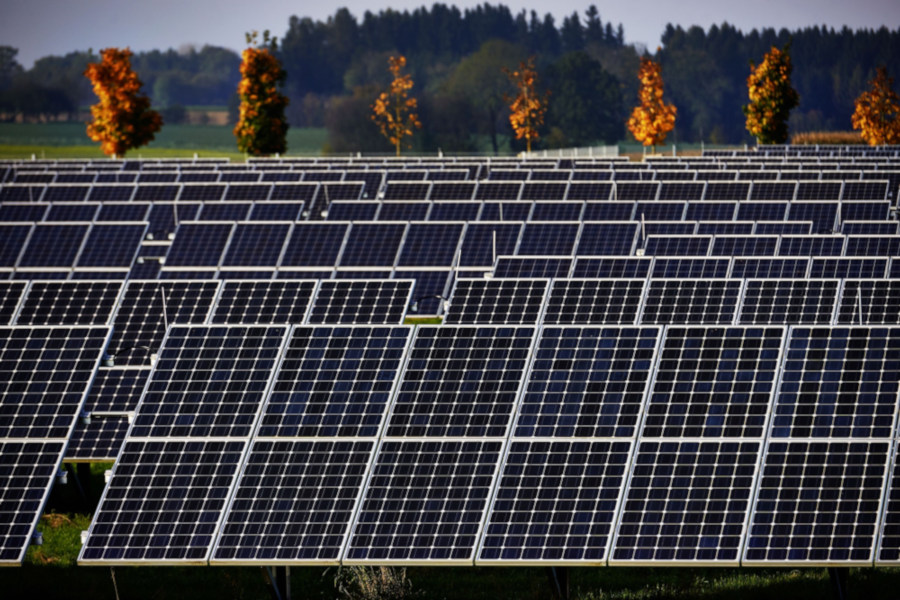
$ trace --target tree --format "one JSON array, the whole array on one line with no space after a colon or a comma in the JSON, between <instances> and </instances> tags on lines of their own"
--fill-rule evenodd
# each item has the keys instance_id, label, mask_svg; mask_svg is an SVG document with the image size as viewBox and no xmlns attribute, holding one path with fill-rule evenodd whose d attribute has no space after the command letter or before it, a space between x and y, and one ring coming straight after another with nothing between
<instances>
[{"instance_id":1,"label":"tree","mask_svg":"<svg viewBox=\"0 0 900 600\"><path fill-rule=\"evenodd\" d=\"M534 55L525 61L520 62L518 70L512 71L504 67L504 71L517 90L517 94L510 106L510 123L518 140L525 139L527 151L531 151L532 141L539 139L538 128L543 124L546 111L549 92L544 93L543 99L537 92L537 76Z\"/></svg>"},{"instance_id":2,"label":"tree","mask_svg":"<svg viewBox=\"0 0 900 600\"><path fill-rule=\"evenodd\" d=\"M462 59L447 81L443 90L449 95L467 100L471 105L471 112L476 123L478 132L489 136L494 154L499 153L498 134L501 128L505 131L503 112L505 108L505 99L514 91L508 78L497 76L504 68L514 68L526 55L526 51L520 46L501 40L492 40L484 43L478 51Z\"/></svg>"},{"instance_id":3,"label":"tree","mask_svg":"<svg viewBox=\"0 0 900 600\"><path fill-rule=\"evenodd\" d=\"M389 69L393 77L389 90L381 93L372 106L372 113L371 118L378 126L381 132L395 148L397 156L400 156L403 138L412 136L414 128L421 128L422 125L417 114L417 99L408 96L414 84L409 74L401 75L401 70L406 66L406 58L401 55L397 57L391 56L389 60Z\"/></svg>"},{"instance_id":4,"label":"tree","mask_svg":"<svg viewBox=\"0 0 900 600\"><path fill-rule=\"evenodd\" d=\"M870 89L864 92L857 98L852 119L853 128L861 131L861 137L871 145L900 144L900 99L893 89L893 78L889 77L885 66L879 66L875 77L870 83Z\"/></svg>"},{"instance_id":5,"label":"tree","mask_svg":"<svg viewBox=\"0 0 900 600\"><path fill-rule=\"evenodd\" d=\"M566 55L553 66L551 82L554 92L549 108L548 125L558 127L565 137L564 144L570 146L585 146L599 141L617 143L624 135L622 98L618 81L614 76L605 71L599 62L592 59L584 52L574 52Z\"/></svg>"},{"instance_id":6,"label":"tree","mask_svg":"<svg viewBox=\"0 0 900 600\"><path fill-rule=\"evenodd\" d=\"M647 57L641 57L641 63L638 73L640 84L638 95L640 104L634 108L627 124L629 129L637 141L642 142L644 146L652 146L654 152L657 145L664 143L667 133L674 128L677 109L673 104L665 104L663 100L663 80L661 74L661 67L658 63Z\"/></svg>"},{"instance_id":7,"label":"tree","mask_svg":"<svg viewBox=\"0 0 900 600\"><path fill-rule=\"evenodd\" d=\"M751 73L747 80L748 94L751 102L743 107L743 111L746 116L746 129L756 138L759 144L780 144L788 141L788 120L791 110L799 104L799 96L791 85L792 66L789 51L789 43L781 50L773 45L760 64L756 66L751 62Z\"/></svg>"},{"instance_id":8,"label":"tree","mask_svg":"<svg viewBox=\"0 0 900 600\"><path fill-rule=\"evenodd\" d=\"M84 74L92 83L94 92L100 101L91 107L92 121L87 126L87 133L90 139L101 143L101 148L105 155L122 156L129 150L149 143L162 126L162 118L158 112L150 108L150 99L140 92L142 83L132 68L130 60L132 53L129 49L108 48L101 51L101 62L89 63Z\"/></svg>"},{"instance_id":9,"label":"tree","mask_svg":"<svg viewBox=\"0 0 900 600\"><path fill-rule=\"evenodd\" d=\"M276 38L269 38L269 32L265 30L262 45L257 45L257 32L247 33L248 48L243 51L240 69L241 79L237 90L240 97L239 118L233 131L240 151L255 156L286 152L286 134L289 126L285 116L285 109L289 99L278 91L278 86L283 84L287 75L273 52L278 48Z\"/></svg>"}]
</instances>

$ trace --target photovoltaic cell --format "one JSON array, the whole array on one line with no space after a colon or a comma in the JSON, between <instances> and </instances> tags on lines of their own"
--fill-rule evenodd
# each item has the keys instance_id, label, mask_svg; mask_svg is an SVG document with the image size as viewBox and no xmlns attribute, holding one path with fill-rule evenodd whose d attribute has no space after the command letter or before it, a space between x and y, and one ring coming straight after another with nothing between
<instances>
[{"instance_id":1,"label":"photovoltaic cell","mask_svg":"<svg viewBox=\"0 0 900 600\"><path fill-rule=\"evenodd\" d=\"M811 258L810 277L821 278L877 278L884 277L887 269L887 258L865 258L861 257L845 258Z\"/></svg>"},{"instance_id":2,"label":"photovoltaic cell","mask_svg":"<svg viewBox=\"0 0 900 600\"><path fill-rule=\"evenodd\" d=\"M281 350L288 328L281 326L186 326L175 325L170 328L140 403L130 434L130 438L157 437L245 437L250 435Z\"/></svg>"},{"instance_id":3,"label":"photovoltaic cell","mask_svg":"<svg viewBox=\"0 0 900 600\"><path fill-rule=\"evenodd\" d=\"M20 308L15 324L20 325L104 325L110 323L123 283L115 281L33 281Z\"/></svg>"},{"instance_id":4,"label":"photovoltaic cell","mask_svg":"<svg viewBox=\"0 0 900 600\"><path fill-rule=\"evenodd\" d=\"M351 228L343 251L340 260L340 266L393 266L407 226L403 223L354 223Z\"/></svg>"},{"instance_id":5,"label":"photovoltaic cell","mask_svg":"<svg viewBox=\"0 0 900 600\"><path fill-rule=\"evenodd\" d=\"M18 267L73 267L90 225L76 225L36 224L18 263Z\"/></svg>"},{"instance_id":6,"label":"photovoltaic cell","mask_svg":"<svg viewBox=\"0 0 900 600\"><path fill-rule=\"evenodd\" d=\"M311 267L333 267L337 262L349 224L344 223L296 223L289 239L280 266Z\"/></svg>"},{"instance_id":7,"label":"photovoltaic cell","mask_svg":"<svg viewBox=\"0 0 900 600\"><path fill-rule=\"evenodd\" d=\"M814 279L793 280L789 279L771 280L750 279L746 282L743 300L740 310L738 322L742 324L831 324L840 282L835 279L828 280Z\"/></svg>"},{"instance_id":8,"label":"photovoltaic cell","mask_svg":"<svg viewBox=\"0 0 900 600\"><path fill-rule=\"evenodd\" d=\"M642 404L649 384L661 331L659 327L545 327L539 338L515 427L515 437L575 437L580 438L603 437L635 437L639 424Z\"/></svg>"},{"instance_id":9,"label":"photovoltaic cell","mask_svg":"<svg viewBox=\"0 0 900 600\"><path fill-rule=\"evenodd\" d=\"M743 564L825 565L872 564L882 493L885 484L891 447L889 441L819 441L773 441L767 444L751 519Z\"/></svg>"},{"instance_id":10,"label":"photovoltaic cell","mask_svg":"<svg viewBox=\"0 0 900 600\"><path fill-rule=\"evenodd\" d=\"M654 261L650 277L656 278L723 278L727 276L730 263L730 259L726 258L700 257L658 257Z\"/></svg>"},{"instance_id":11,"label":"photovoltaic cell","mask_svg":"<svg viewBox=\"0 0 900 600\"><path fill-rule=\"evenodd\" d=\"M583 564L603 564L606 558L619 500L625 479L632 443L628 441L571 440L537 441L513 440L499 479L497 493L487 520L486 530L479 554L479 563L522 564L545 562Z\"/></svg>"},{"instance_id":12,"label":"photovoltaic cell","mask_svg":"<svg viewBox=\"0 0 900 600\"><path fill-rule=\"evenodd\" d=\"M652 440L642 439L639 444L627 489L609 564L738 564L740 551L762 443L756 440L713 441L673 440Z\"/></svg>"},{"instance_id":13,"label":"photovoltaic cell","mask_svg":"<svg viewBox=\"0 0 900 600\"><path fill-rule=\"evenodd\" d=\"M580 226L576 223L541 223L531 222L526 225L516 252L517 255L535 255L539 256L552 255L571 255L574 249Z\"/></svg>"},{"instance_id":14,"label":"photovoltaic cell","mask_svg":"<svg viewBox=\"0 0 900 600\"><path fill-rule=\"evenodd\" d=\"M166 257L166 266L214 267L218 266L234 227L232 223L180 223L175 238Z\"/></svg>"},{"instance_id":15,"label":"photovoltaic cell","mask_svg":"<svg viewBox=\"0 0 900 600\"><path fill-rule=\"evenodd\" d=\"M559 279L553 281L547 302L543 322L547 324L575 325L580 324L635 324L644 290L644 279Z\"/></svg>"},{"instance_id":16,"label":"photovoltaic cell","mask_svg":"<svg viewBox=\"0 0 900 600\"><path fill-rule=\"evenodd\" d=\"M79 558L79 564L204 564L207 560L248 443L245 439L179 440L155 439L128 439L122 449Z\"/></svg>"},{"instance_id":17,"label":"photovoltaic cell","mask_svg":"<svg viewBox=\"0 0 900 600\"><path fill-rule=\"evenodd\" d=\"M737 280L707 279L686 280L678 279L650 279L644 307L640 322L646 324L731 324L740 298L741 281Z\"/></svg>"},{"instance_id":18,"label":"photovoltaic cell","mask_svg":"<svg viewBox=\"0 0 900 600\"><path fill-rule=\"evenodd\" d=\"M235 324L298 324L303 323L316 287L316 280L292 280L228 281L224 283L213 314L210 323Z\"/></svg>"},{"instance_id":19,"label":"photovoltaic cell","mask_svg":"<svg viewBox=\"0 0 900 600\"><path fill-rule=\"evenodd\" d=\"M771 437L816 438L888 438L892 437L898 394L900 390L900 327L795 328L791 329L773 420Z\"/></svg>"},{"instance_id":20,"label":"photovoltaic cell","mask_svg":"<svg viewBox=\"0 0 900 600\"><path fill-rule=\"evenodd\" d=\"M397 263L398 266L451 266L455 258L463 228L463 224L443 223L410 223Z\"/></svg>"},{"instance_id":21,"label":"photovoltaic cell","mask_svg":"<svg viewBox=\"0 0 900 600\"><path fill-rule=\"evenodd\" d=\"M377 564L404 563L451 563L472 564L494 480L498 470L503 444L502 440L386 440L380 445L343 560L344 564L372 563Z\"/></svg>"},{"instance_id":22,"label":"photovoltaic cell","mask_svg":"<svg viewBox=\"0 0 900 600\"><path fill-rule=\"evenodd\" d=\"M346 280L321 280L308 319L309 324L399 324L403 321L410 299L414 282L410 280L383 280L350 279Z\"/></svg>"},{"instance_id":23,"label":"photovoltaic cell","mask_svg":"<svg viewBox=\"0 0 900 600\"><path fill-rule=\"evenodd\" d=\"M571 266L572 259L568 257L545 257L523 256L502 256L497 259L493 274L498 278L554 278L567 276Z\"/></svg>"},{"instance_id":24,"label":"photovoltaic cell","mask_svg":"<svg viewBox=\"0 0 900 600\"><path fill-rule=\"evenodd\" d=\"M630 256L632 252L639 227L638 223L584 223L576 252L577 256L613 256L617 255Z\"/></svg>"},{"instance_id":25,"label":"photovoltaic cell","mask_svg":"<svg viewBox=\"0 0 900 600\"><path fill-rule=\"evenodd\" d=\"M533 324L538 322L548 285L548 279L457 279L450 303L450 307L444 320L448 324Z\"/></svg>"},{"instance_id":26,"label":"photovoltaic cell","mask_svg":"<svg viewBox=\"0 0 900 600\"><path fill-rule=\"evenodd\" d=\"M590 257L578 256L573 271L573 277L587 278L591 277L608 278L647 278L654 259L650 257Z\"/></svg>"},{"instance_id":27,"label":"photovoltaic cell","mask_svg":"<svg viewBox=\"0 0 900 600\"><path fill-rule=\"evenodd\" d=\"M900 324L900 280L894 279L883 280L879 279L846 279L844 283L836 323L845 324Z\"/></svg>"},{"instance_id":28,"label":"photovoltaic cell","mask_svg":"<svg viewBox=\"0 0 900 600\"><path fill-rule=\"evenodd\" d=\"M731 277L736 278L787 279L795 279L805 277L809 264L809 258L787 258L783 257L761 258L751 258L735 257L732 262L732 270Z\"/></svg>"},{"instance_id":29,"label":"photovoltaic cell","mask_svg":"<svg viewBox=\"0 0 900 600\"><path fill-rule=\"evenodd\" d=\"M324 565L338 564L340 556L362 488L375 444L374 440L351 440L255 439L223 523L222 531L211 558L211 564L246 564L263 563Z\"/></svg>"},{"instance_id":30,"label":"photovoltaic cell","mask_svg":"<svg viewBox=\"0 0 900 600\"><path fill-rule=\"evenodd\" d=\"M388 437L504 437L513 415L521 381L530 356L534 327L452 327L444 326L420 326L413 341L385 433Z\"/></svg>"},{"instance_id":31,"label":"photovoltaic cell","mask_svg":"<svg viewBox=\"0 0 900 600\"><path fill-rule=\"evenodd\" d=\"M662 344L659 363L647 405L647 414L641 436L646 437L763 437L779 364L784 333L784 327L751 328L731 327L668 327Z\"/></svg>"},{"instance_id":32,"label":"photovoltaic cell","mask_svg":"<svg viewBox=\"0 0 900 600\"><path fill-rule=\"evenodd\" d=\"M267 437L374 437L378 435L413 328L400 326L387 327L353 326L326 327L297 326L293 329L272 389L265 407L257 435Z\"/></svg>"},{"instance_id":33,"label":"photovoltaic cell","mask_svg":"<svg viewBox=\"0 0 900 600\"><path fill-rule=\"evenodd\" d=\"M9 325L17 311L18 307L26 288L27 283L23 281L2 281L0 284L0 325Z\"/></svg>"},{"instance_id":34,"label":"photovoltaic cell","mask_svg":"<svg viewBox=\"0 0 900 600\"><path fill-rule=\"evenodd\" d=\"M466 267L480 266L489 267L493 266L497 256L504 255L510 255L514 253L522 227L521 223L474 223L467 225L460 248L459 266Z\"/></svg>"},{"instance_id":35,"label":"photovoltaic cell","mask_svg":"<svg viewBox=\"0 0 900 600\"><path fill-rule=\"evenodd\" d=\"M221 264L227 266L256 267L273 267L277 266L287 237L291 227L289 223L238 223L235 228L230 242Z\"/></svg>"}]
</instances>

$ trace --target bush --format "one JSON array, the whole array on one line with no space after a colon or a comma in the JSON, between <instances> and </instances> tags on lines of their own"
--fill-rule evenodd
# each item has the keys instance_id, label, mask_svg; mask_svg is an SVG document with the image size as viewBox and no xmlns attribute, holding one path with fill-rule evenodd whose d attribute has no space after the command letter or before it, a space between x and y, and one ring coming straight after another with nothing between
<instances>
[{"instance_id":1,"label":"bush","mask_svg":"<svg viewBox=\"0 0 900 600\"><path fill-rule=\"evenodd\" d=\"M797 133L792 136L790 143L796 145L864 145L866 143L858 132L851 132L834 131L830 132L813 132Z\"/></svg>"},{"instance_id":2,"label":"bush","mask_svg":"<svg viewBox=\"0 0 900 600\"><path fill-rule=\"evenodd\" d=\"M343 598L350 600L404 600L421 597L421 593L413 592L411 582L407 577L405 568L355 566L351 567L340 568L335 576L335 587Z\"/></svg>"}]
</instances>

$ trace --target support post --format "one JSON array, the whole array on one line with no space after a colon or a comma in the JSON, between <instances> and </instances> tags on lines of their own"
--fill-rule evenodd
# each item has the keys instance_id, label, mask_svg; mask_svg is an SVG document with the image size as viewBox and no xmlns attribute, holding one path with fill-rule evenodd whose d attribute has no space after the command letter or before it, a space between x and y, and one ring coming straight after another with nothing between
<instances>
[{"instance_id":1,"label":"support post","mask_svg":"<svg viewBox=\"0 0 900 600\"><path fill-rule=\"evenodd\" d=\"M847 600L849 597L848 593L849 583L849 575L850 569L845 567L828 567L829 576L832 586L833 598L836 600Z\"/></svg>"},{"instance_id":2,"label":"support post","mask_svg":"<svg viewBox=\"0 0 900 600\"><path fill-rule=\"evenodd\" d=\"M555 600L569 600L569 571L568 567L548 567L547 572L551 586L552 598Z\"/></svg>"}]
</instances>

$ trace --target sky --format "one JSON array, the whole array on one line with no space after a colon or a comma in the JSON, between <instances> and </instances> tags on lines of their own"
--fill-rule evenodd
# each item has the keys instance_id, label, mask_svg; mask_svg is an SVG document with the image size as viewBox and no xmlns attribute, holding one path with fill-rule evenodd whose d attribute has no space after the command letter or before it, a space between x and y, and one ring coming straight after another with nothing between
<instances>
[{"instance_id":1,"label":"sky","mask_svg":"<svg viewBox=\"0 0 900 600\"><path fill-rule=\"evenodd\" d=\"M389 6L395 10L413 9L434 3L411 0L393 0L379 4L368 0L345 0L337 3L281 0L149 0L3 0L0 22L0 44L19 48L18 61L28 69L36 59L51 54L59 55L78 50L97 50L110 46L127 46L136 51L201 46L208 44L239 50L244 47L244 32L269 29L278 38L285 33L290 15L325 20L343 5L360 20L366 10L377 12ZM516 13L523 9L553 14L559 25L563 17L577 11L581 17L591 3L596 4L603 22L623 23L627 43L640 43L652 49L660 44L660 37L667 23L684 26L699 25L705 29L712 25L727 22L745 31L766 27L795 29L815 25L856 28L900 27L900 0L642 0L638 2L599 0L508 0L503 3ZM463 9L482 3L474 0L443 1Z\"/></svg>"}]
</instances>

